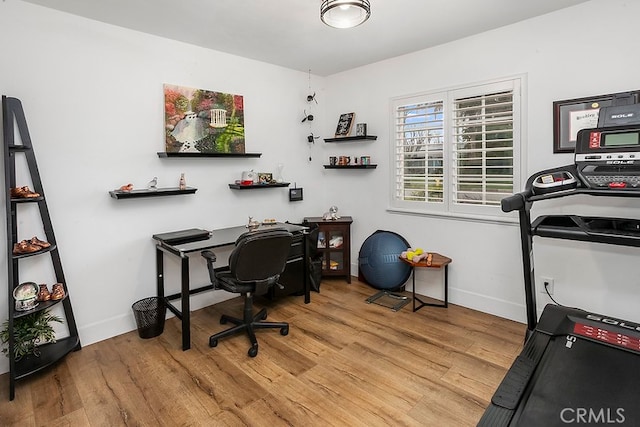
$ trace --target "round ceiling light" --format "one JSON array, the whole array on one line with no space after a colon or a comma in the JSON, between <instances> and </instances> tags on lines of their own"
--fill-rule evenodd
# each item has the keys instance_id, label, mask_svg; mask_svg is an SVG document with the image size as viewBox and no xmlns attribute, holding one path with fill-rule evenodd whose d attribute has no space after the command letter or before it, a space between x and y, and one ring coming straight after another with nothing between
<instances>
[{"instance_id":1,"label":"round ceiling light","mask_svg":"<svg viewBox=\"0 0 640 427\"><path fill-rule=\"evenodd\" d=\"M351 28L359 25L366 21L371 16L370 0L324 0L321 5L321 10L320 14L322 22L329 26L336 28Z\"/></svg>"}]
</instances>

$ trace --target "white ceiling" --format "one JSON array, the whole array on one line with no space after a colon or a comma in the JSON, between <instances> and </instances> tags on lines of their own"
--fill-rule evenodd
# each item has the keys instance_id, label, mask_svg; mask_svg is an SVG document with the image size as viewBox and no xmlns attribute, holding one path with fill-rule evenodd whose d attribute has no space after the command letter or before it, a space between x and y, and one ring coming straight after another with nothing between
<instances>
[{"instance_id":1,"label":"white ceiling","mask_svg":"<svg viewBox=\"0 0 640 427\"><path fill-rule=\"evenodd\" d=\"M50 0L22 0L27 2L40 5L103 22L297 70L325 76L469 36L588 1L580 0L371 0L371 18L361 26L351 29L336 29L325 26L319 19L320 0Z\"/></svg>"}]
</instances>

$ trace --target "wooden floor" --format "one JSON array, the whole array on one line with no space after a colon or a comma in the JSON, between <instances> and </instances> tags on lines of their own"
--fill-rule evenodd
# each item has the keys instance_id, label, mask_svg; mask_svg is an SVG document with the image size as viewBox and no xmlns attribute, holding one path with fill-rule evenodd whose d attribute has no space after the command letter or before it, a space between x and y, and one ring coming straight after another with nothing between
<instances>
[{"instance_id":1,"label":"wooden floor","mask_svg":"<svg viewBox=\"0 0 640 427\"><path fill-rule=\"evenodd\" d=\"M15 401L8 401L8 374L0 376L0 426L226 426L471 426L477 423L497 386L521 348L525 325L453 305L447 309L426 307L413 314L410 304L397 312L382 306L364 302L377 291L354 280L349 286L342 280L324 280L319 294L312 292L312 303L304 305L301 297L291 297L275 301L256 301L256 305L269 307L269 320L290 321L290 334L282 337L277 330L258 331L259 353L255 359L247 357L248 341L244 335L223 339L215 349L208 346L209 335L226 327L219 324L220 312L240 313L242 302L237 298L194 312L192 318L192 349L184 353L180 348L180 324L176 318L169 319L161 337L142 340L135 331L84 347L45 372L17 382Z\"/></svg>"}]
</instances>

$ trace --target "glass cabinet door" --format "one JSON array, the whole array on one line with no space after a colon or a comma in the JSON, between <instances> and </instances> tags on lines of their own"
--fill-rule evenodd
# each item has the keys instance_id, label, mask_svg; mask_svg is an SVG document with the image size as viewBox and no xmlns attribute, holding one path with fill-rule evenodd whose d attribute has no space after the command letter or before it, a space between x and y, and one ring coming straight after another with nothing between
<instances>
[{"instance_id":1,"label":"glass cabinet door","mask_svg":"<svg viewBox=\"0 0 640 427\"><path fill-rule=\"evenodd\" d=\"M324 231L319 231L318 233L317 244L317 248L320 249L326 249L327 247L326 234Z\"/></svg>"},{"instance_id":2,"label":"glass cabinet door","mask_svg":"<svg viewBox=\"0 0 640 427\"><path fill-rule=\"evenodd\" d=\"M338 230L330 230L328 234L329 234L329 238L328 245L330 249L335 249L342 248L344 241L344 239L343 232Z\"/></svg>"}]
</instances>

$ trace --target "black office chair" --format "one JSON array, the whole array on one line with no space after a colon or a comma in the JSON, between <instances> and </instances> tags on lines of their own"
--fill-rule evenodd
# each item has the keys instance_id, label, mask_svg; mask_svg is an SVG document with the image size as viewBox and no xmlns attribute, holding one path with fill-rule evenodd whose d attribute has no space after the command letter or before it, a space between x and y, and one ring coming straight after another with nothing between
<instances>
[{"instance_id":1,"label":"black office chair","mask_svg":"<svg viewBox=\"0 0 640 427\"><path fill-rule=\"evenodd\" d=\"M216 255L210 250L202 251L202 256L206 259L211 281L215 289L223 289L229 292L244 294L244 310L242 319L226 315L222 315L219 323L224 324L231 321L235 326L211 336L208 343L212 347L216 347L219 339L244 331L248 334L252 346L248 351L249 357L255 357L258 352L258 345L254 330L262 328L280 328L280 334L286 336L289 331L289 323L279 322L267 322L263 321L267 316L266 308L261 309L257 314L253 315L253 296L266 293L271 286L278 285L279 276L284 271L291 246L292 234L282 229L249 231L238 238L234 249L229 257L228 267L215 272L213 264L216 260Z\"/></svg>"}]
</instances>

